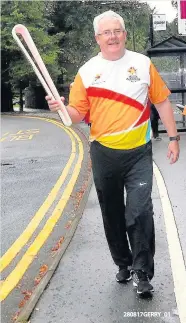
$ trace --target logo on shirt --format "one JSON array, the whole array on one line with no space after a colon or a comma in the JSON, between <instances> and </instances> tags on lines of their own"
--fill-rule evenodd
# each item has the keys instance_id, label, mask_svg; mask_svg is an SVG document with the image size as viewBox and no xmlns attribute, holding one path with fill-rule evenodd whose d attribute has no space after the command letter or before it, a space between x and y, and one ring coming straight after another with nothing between
<instances>
[{"instance_id":1,"label":"logo on shirt","mask_svg":"<svg viewBox=\"0 0 186 323\"><path fill-rule=\"evenodd\" d=\"M140 79L137 75L137 69L133 68L135 67L130 67L127 72L129 73L129 77L128 75L127 80L129 80L131 82L136 82L140 80Z\"/></svg>"},{"instance_id":2,"label":"logo on shirt","mask_svg":"<svg viewBox=\"0 0 186 323\"><path fill-rule=\"evenodd\" d=\"M106 81L101 78L102 74L96 74L96 76L95 76L93 81L92 84L92 85L97 84L99 84L104 82Z\"/></svg>"},{"instance_id":3,"label":"logo on shirt","mask_svg":"<svg viewBox=\"0 0 186 323\"><path fill-rule=\"evenodd\" d=\"M95 81L99 80L101 76L101 74L97 74L95 77Z\"/></svg>"}]
</instances>

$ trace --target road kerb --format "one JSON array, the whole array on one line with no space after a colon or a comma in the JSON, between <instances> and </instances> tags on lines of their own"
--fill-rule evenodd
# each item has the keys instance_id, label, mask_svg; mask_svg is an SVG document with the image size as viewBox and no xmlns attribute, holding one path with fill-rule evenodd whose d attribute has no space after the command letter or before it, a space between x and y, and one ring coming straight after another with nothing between
<instances>
[{"instance_id":1,"label":"road kerb","mask_svg":"<svg viewBox=\"0 0 186 323\"><path fill-rule=\"evenodd\" d=\"M93 180L92 178L92 174L90 171L89 177L87 183L86 191L84 193L79 206L78 210L76 211L76 215L72 223L71 227L65 237L65 239L63 243L57 252L55 257L53 258L46 274L35 288L30 298L26 303L24 307L21 311L15 323L25 323L27 322L37 303L42 294L54 273L68 246L73 237L86 205Z\"/></svg>"}]
</instances>

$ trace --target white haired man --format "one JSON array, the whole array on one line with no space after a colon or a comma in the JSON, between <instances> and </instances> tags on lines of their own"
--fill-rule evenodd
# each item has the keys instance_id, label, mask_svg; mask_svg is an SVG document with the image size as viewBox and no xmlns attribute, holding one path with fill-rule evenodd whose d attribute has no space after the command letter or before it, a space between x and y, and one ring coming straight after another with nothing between
<instances>
[{"instance_id":1,"label":"white haired man","mask_svg":"<svg viewBox=\"0 0 186 323\"><path fill-rule=\"evenodd\" d=\"M130 280L132 275L134 285L137 289L138 294L152 293L153 287L150 282L154 274L154 263L155 241L153 214L153 209L151 197L153 171L152 164L152 150L150 134L150 109L147 103L149 98L156 107L170 137L170 142L168 148L168 156L173 164L179 159L179 151L178 136L171 106L168 97L170 92L162 80L149 58L141 54L130 51L125 48L126 36L125 24L122 17L113 11L107 11L98 16L94 20L95 37L101 51L97 56L92 58L79 69L70 92L69 103L67 109L74 123L80 122L89 110L91 126L90 134L91 146L90 150L94 180L101 209L106 236L112 257L119 270L115 277L118 282L126 282ZM53 112L59 109L58 102L47 97L49 107ZM124 186L126 190L126 206L124 202Z\"/></svg>"}]
</instances>

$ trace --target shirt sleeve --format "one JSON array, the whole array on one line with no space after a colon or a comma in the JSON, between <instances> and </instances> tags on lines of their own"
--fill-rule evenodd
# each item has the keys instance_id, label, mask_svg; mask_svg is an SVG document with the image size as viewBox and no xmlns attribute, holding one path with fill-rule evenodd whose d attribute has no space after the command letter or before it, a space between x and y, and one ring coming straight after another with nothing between
<instances>
[{"instance_id":1,"label":"shirt sleeve","mask_svg":"<svg viewBox=\"0 0 186 323\"><path fill-rule=\"evenodd\" d=\"M85 115L86 115L90 108L89 100L88 99L87 92L82 81L80 74L78 73L75 78L70 90L69 101L69 105L77 110L80 114Z\"/></svg>"},{"instance_id":2,"label":"shirt sleeve","mask_svg":"<svg viewBox=\"0 0 186 323\"><path fill-rule=\"evenodd\" d=\"M170 91L163 80L153 64L152 65L152 61L150 64L150 80L149 93L149 97L150 101L154 104L157 104L162 102L167 99L167 98L171 93Z\"/></svg>"}]
</instances>

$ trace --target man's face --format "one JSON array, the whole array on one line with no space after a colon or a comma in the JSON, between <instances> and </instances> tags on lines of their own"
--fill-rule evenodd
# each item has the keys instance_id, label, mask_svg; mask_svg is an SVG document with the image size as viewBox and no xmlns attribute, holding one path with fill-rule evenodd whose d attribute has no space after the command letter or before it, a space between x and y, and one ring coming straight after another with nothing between
<instances>
[{"instance_id":1,"label":"man's face","mask_svg":"<svg viewBox=\"0 0 186 323\"><path fill-rule=\"evenodd\" d=\"M122 57L124 53L125 48L126 36L126 31L123 31L123 29L120 23L117 19L113 18L104 18L100 21L99 26L98 35L96 35L96 40L97 42L100 47L103 57L109 60L116 60Z\"/></svg>"}]
</instances>

